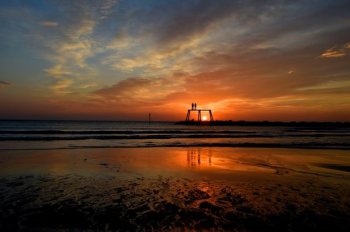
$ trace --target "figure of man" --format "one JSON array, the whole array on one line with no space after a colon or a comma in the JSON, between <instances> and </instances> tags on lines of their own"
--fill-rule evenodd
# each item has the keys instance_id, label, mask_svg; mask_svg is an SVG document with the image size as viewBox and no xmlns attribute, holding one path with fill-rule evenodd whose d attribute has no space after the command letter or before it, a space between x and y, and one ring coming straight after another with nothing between
<instances>
[{"instance_id":1,"label":"figure of man","mask_svg":"<svg viewBox=\"0 0 350 232\"><path fill-rule=\"evenodd\" d=\"M192 103L192 108L191 108L193 111L194 107L194 103Z\"/></svg>"}]
</instances>

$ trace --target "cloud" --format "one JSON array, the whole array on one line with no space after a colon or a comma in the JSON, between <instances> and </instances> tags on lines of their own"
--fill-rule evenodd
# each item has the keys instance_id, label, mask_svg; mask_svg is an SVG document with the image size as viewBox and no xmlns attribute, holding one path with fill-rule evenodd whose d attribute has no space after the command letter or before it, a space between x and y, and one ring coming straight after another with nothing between
<instances>
[{"instance_id":1,"label":"cloud","mask_svg":"<svg viewBox=\"0 0 350 232\"><path fill-rule=\"evenodd\" d=\"M64 69L63 65L61 64L57 64L51 67L51 68L43 70L48 74L48 75L52 77L56 77L56 78L58 77L69 76L73 73L71 71Z\"/></svg>"},{"instance_id":2,"label":"cloud","mask_svg":"<svg viewBox=\"0 0 350 232\"><path fill-rule=\"evenodd\" d=\"M104 0L106 1L101 1L100 9L100 13L101 13L100 19L103 19L107 17L113 12L113 7L117 4L118 0Z\"/></svg>"},{"instance_id":3,"label":"cloud","mask_svg":"<svg viewBox=\"0 0 350 232\"><path fill-rule=\"evenodd\" d=\"M211 2L201 1L188 1L181 3L169 1L165 3L158 3L146 10L140 8L125 10L128 22L125 26L121 23L119 31L108 47L115 50L101 62L120 72L142 72L148 75L152 73L156 75L171 75L175 72L185 72L193 74L199 73L205 69L215 70L234 65L237 61L233 63L221 63L205 55L212 53L220 54L224 57L228 55L237 59L248 54L250 60L257 53L260 60L274 53L282 53L286 51L303 47L314 46L316 37L322 36L326 40L330 39L327 32L344 28L344 24L338 24L337 15L332 13L326 22L320 27L319 20L323 21L322 15L326 8L331 12L343 9L344 2L328 5L323 3L303 11L299 11L302 1L288 3L275 1L268 1L263 4L256 1L239 2L235 1L215 1ZM204 59L211 62L210 66L196 62ZM302 20L307 22L302 28L298 20ZM299 51L303 54L308 51ZM346 14L342 11L339 15Z\"/></svg>"},{"instance_id":4,"label":"cloud","mask_svg":"<svg viewBox=\"0 0 350 232\"><path fill-rule=\"evenodd\" d=\"M206 1L190 1L186 4L169 4L164 10L163 14L168 14L168 17L163 17L163 22L160 27L156 28L158 37L160 43L171 44L176 43L180 40L187 40L187 38L192 37L197 34L203 33L210 27L219 21L231 15L236 9L240 9L244 7L241 2L225 0L221 2L215 1L204 2ZM153 9L159 11L159 8ZM175 10L171 12L174 8Z\"/></svg>"},{"instance_id":5,"label":"cloud","mask_svg":"<svg viewBox=\"0 0 350 232\"><path fill-rule=\"evenodd\" d=\"M82 89L86 89L90 88L95 87L99 84L96 83L86 83L79 85L79 87L78 88Z\"/></svg>"},{"instance_id":6,"label":"cloud","mask_svg":"<svg viewBox=\"0 0 350 232\"><path fill-rule=\"evenodd\" d=\"M39 20L39 25L46 27L58 27L54 32L56 34L50 39L46 31L39 33L44 38L43 42L46 48L44 56L53 64L43 70L48 76L54 78L56 82L50 87L55 93L62 94L87 89L93 86L81 83L85 80L91 82L91 77L97 73L93 65L87 65L87 59L93 57L101 50L105 50L105 46L98 44L97 39L94 33L98 24L107 19L109 15L113 13L113 9L116 5L118 1L114 0L96 1L65 1L51 2L56 11L60 16L56 20L53 13L51 16L54 20Z\"/></svg>"},{"instance_id":7,"label":"cloud","mask_svg":"<svg viewBox=\"0 0 350 232\"><path fill-rule=\"evenodd\" d=\"M340 81L329 81L315 85L311 86L303 87L296 90L301 91L324 91L336 93L339 93L339 90L343 89L347 92L349 92L350 90L350 80L344 80Z\"/></svg>"},{"instance_id":8,"label":"cloud","mask_svg":"<svg viewBox=\"0 0 350 232\"><path fill-rule=\"evenodd\" d=\"M204 50L210 50L218 41L210 40L210 37L220 34L225 37L225 28L232 27L233 20L242 21L246 21L242 16L248 18L248 15L255 18L256 12L260 12L268 9L267 5L252 5L241 2L227 1L222 2L212 1L189 1L182 3L175 1L157 3L154 7L149 10L138 8L130 10L127 20L131 22L125 26L121 25L121 29L117 34L116 38L111 41L108 47L118 51L104 59L103 63L109 65L114 69L129 72L139 69L143 69L146 73L169 74L180 71L185 72L195 71L196 68L189 64L191 59ZM140 26L136 33L128 28L130 24ZM229 38L218 38L227 40Z\"/></svg>"},{"instance_id":9,"label":"cloud","mask_svg":"<svg viewBox=\"0 0 350 232\"><path fill-rule=\"evenodd\" d=\"M39 22L40 25L46 27L56 27L60 24L58 22L52 21L43 21Z\"/></svg>"},{"instance_id":10,"label":"cloud","mask_svg":"<svg viewBox=\"0 0 350 232\"><path fill-rule=\"evenodd\" d=\"M320 57L325 58L337 58L346 56L349 52L350 46L350 42L348 42L343 45L344 46L339 47L335 47L328 49L321 54Z\"/></svg>"},{"instance_id":11,"label":"cloud","mask_svg":"<svg viewBox=\"0 0 350 232\"><path fill-rule=\"evenodd\" d=\"M132 77L127 79L123 80L112 86L100 89L94 92L94 94L103 97L107 99L115 100L117 99L123 102L134 102L147 101L156 102L162 100L169 95L179 90L179 88L183 83L179 80L173 80L165 78L140 78Z\"/></svg>"},{"instance_id":12,"label":"cloud","mask_svg":"<svg viewBox=\"0 0 350 232\"><path fill-rule=\"evenodd\" d=\"M0 88L5 87L10 85L10 83L5 81L1 81L0 79Z\"/></svg>"},{"instance_id":13,"label":"cloud","mask_svg":"<svg viewBox=\"0 0 350 232\"><path fill-rule=\"evenodd\" d=\"M323 52L320 56L323 58L337 58L341 57L346 56L346 52L343 50L339 50L327 49L327 50Z\"/></svg>"},{"instance_id":14,"label":"cloud","mask_svg":"<svg viewBox=\"0 0 350 232\"><path fill-rule=\"evenodd\" d=\"M55 91L55 93L62 94L63 94L72 93L66 89L71 86L73 84L73 80L67 79L61 79L59 80L55 83L55 84L51 86L51 89Z\"/></svg>"},{"instance_id":15,"label":"cloud","mask_svg":"<svg viewBox=\"0 0 350 232\"><path fill-rule=\"evenodd\" d=\"M93 44L94 46L94 41L91 37L96 24L96 20L88 18L85 15L80 18L76 18L76 21L67 26L62 33L63 37L58 41L48 41L48 46L52 49L52 54L46 55L53 64L52 66L44 70L48 76L58 79L52 87L53 90L59 94L70 93L68 89L74 87L72 79L76 79L91 72L91 67L87 67L86 59L94 55ZM61 77L70 78L69 82L67 79L62 80Z\"/></svg>"}]
</instances>

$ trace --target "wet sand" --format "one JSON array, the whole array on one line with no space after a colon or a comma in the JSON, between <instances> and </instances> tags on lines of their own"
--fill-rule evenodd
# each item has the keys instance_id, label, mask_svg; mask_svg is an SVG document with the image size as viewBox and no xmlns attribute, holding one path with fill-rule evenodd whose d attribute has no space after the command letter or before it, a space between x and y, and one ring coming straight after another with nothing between
<instances>
[{"instance_id":1,"label":"wet sand","mask_svg":"<svg viewBox=\"0 0 350 232\"><path fill-rule=\"evenodd\" d=\"M350 225L350 159L348 151L336 150L261 148L190 148L138 148L51 150L0 151L0 231L90 230L95 231L177 231L188 230L221 231L347 231Z\"/></svg>"}]
</instances>

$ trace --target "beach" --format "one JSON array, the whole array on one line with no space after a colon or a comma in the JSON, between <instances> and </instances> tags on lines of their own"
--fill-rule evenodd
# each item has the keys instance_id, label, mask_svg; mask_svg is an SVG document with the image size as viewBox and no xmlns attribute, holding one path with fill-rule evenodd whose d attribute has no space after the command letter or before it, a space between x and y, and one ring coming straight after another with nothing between
<instances>
[{"instance_id":1,"label":"beach","mask_svg":"<svg viewBox=\"0 0 350 232\"><path fill-rule=\"evenodd\" d=\"M18 230L35 231L65 231L69 230L100 231L181 231L185 230L220 231L346 231L350 224L350 159L348 150L336 149L249 148L218 147L141 147L135 148L44 149L29 149L25 150L5 149L0 152L0 231L14 231Z\"/></svg>"}]
</instances>

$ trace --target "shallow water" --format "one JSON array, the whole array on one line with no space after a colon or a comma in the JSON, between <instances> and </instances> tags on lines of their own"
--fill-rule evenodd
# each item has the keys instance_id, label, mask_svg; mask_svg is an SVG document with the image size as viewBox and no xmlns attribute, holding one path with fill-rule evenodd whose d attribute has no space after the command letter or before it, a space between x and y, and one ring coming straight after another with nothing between
<instances>
[{"instance_id":1,"label":"shallow water","mask_svg":"<svg viewBox=\"0 0 350 232\"><path fill-rule=\"evenodd\" d=\"M345 176L349 175L350 159L348 150L293 149L273 148L233 148L205 147L171 148L157 147L155 148L120 148L86 149L28 150L5 150L0 153L0 174L5 175L11 174L16 175L31 174L35 173L40 174L50 173L57 174L88 174L95 175L100 173L107 173L120 175L121 172L139 173L141 175L181 175L188 176L203 175L209 177L213 175L240 175L251 174L255 175L259 172L273 174L282 170L290 174L321 175L329 175L334 177L338 175Z\"/></svg>"},{"instance_id":2,"label":"shallow water","mask_svg":"<svg viewBox=\"0 0 350 232\"><path fill-rule=\"evenodd\" d=\"M0 121L0 150L9 149L28 149L87 148L128 147L163 147L167 146L176 147L198 146L243 147L297 147L301 148L305 147L316 148L324 147L338 149L350 149L350 128L329 127L325 128L315 128L284 126L198 126L175 125L173 122L154 122L150 123L140 122L105 122L83 121Z\"/></svg>"}]
</instances>

